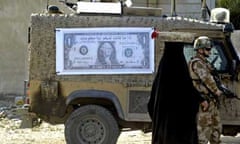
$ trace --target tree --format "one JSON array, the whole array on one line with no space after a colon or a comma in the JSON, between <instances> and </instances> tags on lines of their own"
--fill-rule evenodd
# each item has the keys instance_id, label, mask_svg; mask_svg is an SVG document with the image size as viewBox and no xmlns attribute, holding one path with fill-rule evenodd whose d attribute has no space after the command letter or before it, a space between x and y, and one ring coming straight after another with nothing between
<instances>
[{"instance_id":1,"label":"tree","mask_svg":"<svg viewBox=\"0 0 240 144\"><path fill-rule=\"evenodd\" d=\"M216 3L217 7L222 7L228 9L229 9L230 13L230 20L233 24L235 28L236 29L240 29L240 20L239 22L240 16L240 8L239 10L240 4L240 0L217 0Z\"/></svg>"}]
</instances>

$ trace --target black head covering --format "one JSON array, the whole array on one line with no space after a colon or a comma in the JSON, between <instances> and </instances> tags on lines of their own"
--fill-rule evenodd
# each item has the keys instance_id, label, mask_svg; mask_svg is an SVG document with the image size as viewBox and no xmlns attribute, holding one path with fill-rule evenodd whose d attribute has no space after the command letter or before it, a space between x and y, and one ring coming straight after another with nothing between
<instances>
[{"instance_id":1,"label":"black head covering","mask_svg":"<svg viewBox=\"0 0 240 144\"><path fill-rule=\"evenodd\" d=\"M166 42L163 56L160 62L159 66L152 88L150 100L148 104L148 108L150 116L152 120L152 144L197 144L197 136L196 115L198 110L199 102L199 94L193 86L192 81L189 74L188 67L183 52L183 43Z\"/></svg>"}]
</instances>

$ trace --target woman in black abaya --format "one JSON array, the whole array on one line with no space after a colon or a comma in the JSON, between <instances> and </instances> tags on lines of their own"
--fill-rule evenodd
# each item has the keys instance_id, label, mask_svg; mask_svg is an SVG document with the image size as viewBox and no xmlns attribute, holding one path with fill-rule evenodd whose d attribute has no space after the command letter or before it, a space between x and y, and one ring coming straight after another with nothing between
<instances>
[{"instance_id":1,"label":"woman in black abaya","mask_svg":"<svg viewBox=\"0 0 240 144\"><path fill-rule=\"evenodd\" d=\"M192 84L192 81L189 75L188 66L185 59L183 52L183 43L170 42L166 42L163 56L160 62L156 77L153 84L152 89L150 100L148 104L148 108L150 116L152 120L152 144L197 144L197 133L196 116L198 109L200 98L198 91L196 91Z\"/></svg>"}]
</instances>

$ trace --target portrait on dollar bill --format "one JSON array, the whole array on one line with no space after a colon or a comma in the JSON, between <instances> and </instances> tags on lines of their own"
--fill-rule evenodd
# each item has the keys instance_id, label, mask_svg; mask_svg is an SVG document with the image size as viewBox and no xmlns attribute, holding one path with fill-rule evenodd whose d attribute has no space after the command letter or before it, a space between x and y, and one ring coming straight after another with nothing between
<instances>
[{"instance_id":1,"label":"portrait on dollar bill","mask_svg":"<svg viewBox=\"0 0 240 144\"><path fill-rule=\"evenodd\" d=\"M56 29L56 72L60 75L92 74L134 74L138 73L143 74L151 74L154 69L154 40L151 39L152 28L140 28L142 27L134 28L125 27L123 28L117 28L114 27L110 28L86 28L62 29L60 28Z\"/></svg>"},{"instance_id":2,"label":"portrait on dollar bill","mask_svg":"<svg viewBox=\"0 0 240 144\"><path fill-rule=\"evenodd\" d=\"M112 41L104 41L99 43L99 46L97 50L97 54L96 65L101 65L105 66L107 65L112 66L110 65L120 66L120 65L117 59L116 54L116 50L114 44L114 42Z\"/></svg>"}]
</instances>

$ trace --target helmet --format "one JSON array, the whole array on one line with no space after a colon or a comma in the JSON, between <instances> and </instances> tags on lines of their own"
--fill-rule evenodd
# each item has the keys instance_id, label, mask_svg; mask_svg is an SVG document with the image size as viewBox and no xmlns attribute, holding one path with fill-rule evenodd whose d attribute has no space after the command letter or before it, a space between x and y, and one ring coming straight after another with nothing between
<instances>
[{"instance_id":1,"label":"helmet","mask_svg":"<svg viewBox=\"0 0 240 144\"><path fill-rule=\"evenodd\" d=\"M211 48L212 47L211 40L206 36L201 36L197 38L194 42L194 49L196 50L202 48Z\"/></svg>"}]
</instances>

